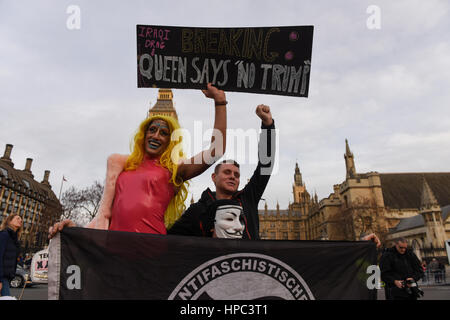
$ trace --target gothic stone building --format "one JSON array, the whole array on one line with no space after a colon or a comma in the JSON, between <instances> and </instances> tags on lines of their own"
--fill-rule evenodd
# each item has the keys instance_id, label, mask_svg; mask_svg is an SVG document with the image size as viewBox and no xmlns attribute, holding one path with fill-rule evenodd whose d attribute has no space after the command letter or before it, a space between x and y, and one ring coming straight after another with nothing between
<instances>
[{"instance_id":1,"label":"gothic stone building","mask_svg":"<svg viewBox=\"0 0 450 320\"><path fill-rule=\"evenodd\" d=\"M353 154L346 139L346 151L344 155L346 170L346 179L342 183L334 185L334 192L320 201L317 209L310 212L308 218L312 227L313 232L308 235L308 239L353 240L358 240L362 235L374 232L379 235L384 245L390 246L393 241L399 238L406 238L419 257L426 260L436 257L446 261L445 239L450 239L450 219L448 218L450 209L450 172L396 173L381 173L377 172L357 173Z\"/></svg>"},{"instance_id":2,"label":"gothic stone building","mask_svg":"<svg viewBox=\"0 0 450 320\"><path fill-rule=\"evenodd\" d=\"M15 213L19 214L23 220L23 232L21 238L22 246L25 251L35 251L44 247L47 243L48 230L50 226L58 220L62 213L62 207L56 196L52 190L49 180L50 171L45 171L43 179L41 182L36 181L31 170L32 159L28 158L23 170L15 168L11 156L13 145L7 144L3 157L0 158L0 223L10 214Z\"/></svg>"},{"instance_id":3,"label":"gothic stone building","mask_svg":"<svg viewBox=\"0 0 450 320\"><path fill-rule=\"evenodd\" d=\"M353 154L346 139L345 153L346 179L342 183L333 185L333 193L318 202L316 195L312 198L306 189L297 163L295 169L293 189L293 201L287 209L280 210L278 204L276 210L266 208L259 211L260 221L260 235L262 239L321 240L358 240L364 235L374 232L379 236L385 246L390 246L397 238L406 238L420 259L430 260L433 256L447 262L445 241L450 238L450 172L396 173L381 173L377 172L357 173Z\"/></svg>"},{"instance_id":4,"label":"gothic stone building","mask_svg":"<svg viewBox=\"0 0 450 320\"><path fill-rule=\"evenodd\" d=\"M288 209L280 209L278 202L275 210L269 210L266 202L264 210L259 210L260 230L260 235L261 239L281 240L306 240L311 232L311 225L308 220L308 216L309 212L314 211L318 206L318 201L317 194L313 197L311 197L304 184L300 170L296 162L294 177L294 183L292 187L293 199L293 203L289 204Z\"/></svg>"}]
</instances>

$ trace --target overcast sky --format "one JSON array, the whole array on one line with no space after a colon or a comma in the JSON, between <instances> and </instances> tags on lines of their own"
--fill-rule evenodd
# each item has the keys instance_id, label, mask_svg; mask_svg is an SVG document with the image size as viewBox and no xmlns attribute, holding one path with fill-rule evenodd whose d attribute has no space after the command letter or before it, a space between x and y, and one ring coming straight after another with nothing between
<instances>
[{"instance_id":1,"label":"overcast sky","mask_svg":"<svg viewBox=\"0 0 450 320\"><path fill-rule=\"evenodd\" d=\"M45 170L51 170L50 183L58 197L63 174L67 178L63 191L71 186L85 187L97 180L104 181L107 156L112 153L129 153L130 141L136 128L156 101L157 89L137 88L136 61L136 24L205 27L240 27L314 25L314 35L309 98L303 98L228 92L228 127L232 129L258 129L261 123L254 112L257 105L263 103L270 106L279 132L278 167L271 179L264 195L270 208L275 208L277 200L283 210L291 200L294 169L297 160L309 193L317 192L320 200L333 192L333 185L345 180L345 138L349 140L351 150L354 154L357 172L450 172L450 2L446 0L346 1L233 1L98 1L24 1L0 0L0 152L2 156L6 143L13 144L12 159L16 168L24 169L26 158L33 158L32 170L37 181L41 181ZM195 120L205 131L213 125L213 105L200 91L173 89L174 101L182 126L193 133ZM192 180L190 190L196 200L207 186L212 187L211 170ZM250 154L256 152L248 144L242 163L241 188L256 168L250 161ZM71 14L66 11L72 4L80 8L80 28L71 30L66 26ZM233 157L244 156L235 150L226 150ZM193 154L201 151L193 148L187 152Z\"/></svg>"}]
</instances>

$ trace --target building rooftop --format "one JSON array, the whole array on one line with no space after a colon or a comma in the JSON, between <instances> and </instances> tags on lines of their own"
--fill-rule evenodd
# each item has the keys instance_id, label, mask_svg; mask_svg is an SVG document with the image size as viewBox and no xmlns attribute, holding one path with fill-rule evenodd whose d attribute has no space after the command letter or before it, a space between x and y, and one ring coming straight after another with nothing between
<instances>
[{"instance_id":1,"label":"building rooftop","mask_svg":"<svg viewBox=\"0 0 450 320\"><path fill-rule=\"evenodd\" d=\"M423 215L419 214L417 215L412 217L401 219L401 220L396 227L391 229L391 232L398 232L416 228L419 228L424 226L424 220ZM448 217L450 213L450 205L441 208L442 216L442 220L445 221Z\"/></svg>"},{"instance_id":2,"label":"building rooftop","mask_svg":"<svg viewBox=\"0 0 450 320\"><path fill-rule=\"evenodd\" d=\"M442 173L380 173L380 177L384 202L385 206L393 209L412 208L420 208L421 204L423 185L423 179L425 178L435 197L438 203L441 207L450 205L450 172L444 172Z\"/></svg>"},{"instance_id":3,"label":"building rooftop","mask_svg":"<svg viewBox=\"0 0 450 320\"><path fill-rule=\"evenodd\" d=\"M8 144L6 147L4 156L0 158L0 182L4 185L9 185L10 187L30 196L30 197L42 200L50 199L59 202L56 196L52 190L48 178L49 180L50 171L45 171L42 182L36 181L31 170L32 159L27 159L25 167L23 170L14 168L14 164L10 158L11 150L13 146Z\"/></svg>"}]
</instances>

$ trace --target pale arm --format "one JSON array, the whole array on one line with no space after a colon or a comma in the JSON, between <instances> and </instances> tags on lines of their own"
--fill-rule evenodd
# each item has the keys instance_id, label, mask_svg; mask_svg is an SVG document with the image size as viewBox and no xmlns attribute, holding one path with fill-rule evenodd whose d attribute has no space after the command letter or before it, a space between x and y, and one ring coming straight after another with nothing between
<instances>
[{"instance_id":1,"label":"pale arm","mask_svg":"<svg viewBox=\"0 0 450 320\"><path fill-rule=\"evenodd\" d=\"M89 228L106 230L108 229L111 217L111 212L112 204L114 199L116 182L119 175L124 169L128 156L129 155L112 154L114 155L109 156L107 162L107 169L104 189L98 212L96 216L86 227Z\"/></svg>"},{"instance_id":2,"label":"pale arm","mask_svg":"<svg viewBox=\"0 0 450 320\"><path fill-rule=\"evenodd\" d=\"M193 157L185 160L180 163L178 169L178 176L185 181L195 177L206 171L209 167L222 157L225 152L226 146L226 133L227 123L226 104L222 103L226 101L226 97L224 91L220 90L209 84L208 85L207 90L202 90L206 97L214 100L215 104L215 117L213 134L212 134L210 147L208 149L204 150Z\"/></svg>"}]
</instances>

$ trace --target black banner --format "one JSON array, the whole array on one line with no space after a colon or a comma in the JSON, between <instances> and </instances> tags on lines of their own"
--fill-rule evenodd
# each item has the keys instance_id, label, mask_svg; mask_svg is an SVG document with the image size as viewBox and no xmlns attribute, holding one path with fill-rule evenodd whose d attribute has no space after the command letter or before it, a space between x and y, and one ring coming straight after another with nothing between
<instances>
[{"instance_id":1,"label":"black banner","mask_svg":"<svg viewBox=\"0 0 450 320\"><path fill-rule=\"evenodd\" d=\"M137 25L137 79L138 87L181 88L204 89L208 82L223 90L230 91L308 97L311 63L313 32L313 26L260 27L256 28L205 28Z\"/></svg>"},{"instance_id":2,"label":"black banner","mask_svg":"<svg viewBox=\"0 0 450 320\"><path fill-rule=\"evenodd\" d=\"M157 235L76 228L67 228L50 242L49 299L121 299L172 300L302 300L325 299L376 299L376 290L370 290L367 285L369 266L376 264L376 246L370 242L231 240L194 237Z\"/></svg>"}]
</instances>

